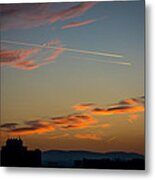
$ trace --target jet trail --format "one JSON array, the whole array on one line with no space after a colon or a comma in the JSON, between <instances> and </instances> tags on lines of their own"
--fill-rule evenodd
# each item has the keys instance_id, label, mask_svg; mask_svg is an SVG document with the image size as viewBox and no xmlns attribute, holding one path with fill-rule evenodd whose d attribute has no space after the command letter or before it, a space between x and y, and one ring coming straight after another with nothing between
<instances>
[{"instance_id":1,"label":"jet trail","mask_svg":"<svg viewBox=\"0 0 155 180\"><path fill-rule=\"evenodd\" d=\"M123 61L125 62L121 61L105 60L101 60L92 58L86 58L73 56L73 59L84 60L82 61L86 60L96 62L100 62L100 63L104 62L105 63L109 63L123 65L131 66L131 64L132 63L128 62Z\"/></svg>"},{"instance_id":2,"label":"jet trail","mask_svg":"<svg viewBox=\"0 0 155 180\"><path fill-rule=\"evenodd\" d=\"M122 55L109 53L100 52L85 50L75 49L69 48L59 47L44 45L37 44L31 43L22 42L18 41L2 40L1 41L2 43L6 43L10 44L21 45L30 46L42 48L49 49L58 49L58 48L63 50L66 51L80 53L84 54L88 54L102 56L117 58L121 58L123 57Z\"/></svg>"}]
</instances>

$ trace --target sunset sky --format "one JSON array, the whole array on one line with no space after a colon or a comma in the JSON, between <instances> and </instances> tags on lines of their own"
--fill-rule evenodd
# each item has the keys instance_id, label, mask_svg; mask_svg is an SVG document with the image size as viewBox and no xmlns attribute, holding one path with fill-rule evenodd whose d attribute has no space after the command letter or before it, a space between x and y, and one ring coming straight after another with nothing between
<instances>
[{"instance_id":1,"label":"sunset sky","mask_svg":"<svg viewBox=\"0 0 155 180\"><path fill-rule=\"evenodd\" d=\"M106 2L56 3L34 4L15 4L1 5L1 50L0 54L1 76L1 146L8 137L21 137L29 148L39 148L42 150L54 149L71 150L87 150L100 152L115 151L126 151L131 152L144 153L144 42L144 0L136 0L138 1Z\"/></svg>"}]
</instances>

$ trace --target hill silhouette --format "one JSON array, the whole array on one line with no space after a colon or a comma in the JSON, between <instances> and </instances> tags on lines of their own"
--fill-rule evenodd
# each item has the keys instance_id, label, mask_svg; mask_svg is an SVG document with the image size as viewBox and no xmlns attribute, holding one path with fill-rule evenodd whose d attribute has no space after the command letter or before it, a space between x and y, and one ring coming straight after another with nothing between
<instances>
[{"instance_id":1,"label":"hill silhouette","mask_svg":"<svg viewBox=\"0 0 155 180\"><path fill-rule=\"evenodd\" d=\"M144 167L144 156L140 154L135 153L121 152L112 152L102 153L87 151L72 151L54 150L48 150L50 151L46 151L42 152L42 165L45 167L65 167L84 168L89 168L89 167L88 163L92 163L96 164L95 166L91 166L92 168L99 167L96 165L98 164L96 163L101 164L101 160L104 163L104 160L107 160L111 162L111 163L116 162L114 163L119 162L119 164L125 162L130 162L131 164L131 161L136 160L136 162L143 164L143 169ZM87 164L86 167L81 167L83 166L79 165L80 161L81 163L85 160L87 160ZM102 168L102 164L101 166L100 164L100 168ZM105 165L103 165L104 168L106 168ZM142 168L141 166L140 169Z\"/></svg>"}]
</instances>

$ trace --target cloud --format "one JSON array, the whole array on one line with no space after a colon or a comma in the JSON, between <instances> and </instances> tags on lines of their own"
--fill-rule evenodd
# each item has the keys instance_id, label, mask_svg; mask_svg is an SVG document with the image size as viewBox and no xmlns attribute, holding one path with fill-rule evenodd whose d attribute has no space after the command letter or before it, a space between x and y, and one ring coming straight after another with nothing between
<instances>
[{"instance_id":1,"label":"cloud","mask_svg":"<svg viewBox=\"0 0 155 180\"><path fill-rule=\"evenodd\" d=\"M94 2L82 2L62 10L58 11L55 10L57 3L44 3L46 4L37 3L29 4L31 3L23 4L6 4L0 5L1 11L1 30L17 29L30 28L37 27L42 25L51 24L59 21L63 21L67 19L69 19L80 16L93 7L96 3ZM63 2L59 5L63 8L64 4ZM70 3L67 4L70 5Z\"/></svg>"},{"instance_id":2,"label":"cloud","mask_svg":"<svg viewBox=\"0 0 155 180\"><path fill-rule=\"evenodd\" d=\"M95 140L99 140L102 138L97 135L93 134L77 134L73 136L77 137L75 138L82 139L88 139Z\"/></svg>"},{"instance_id":3,"label":"cloud","mask_svg":"<svg viewBox=\"0 0 155 180\"><path fill-rule=\"evenodd\" d=\"M56 49L54 51L49 57L44 60L49 61L55 60L58 56L64 52L64 49L62 49L62 45L58 45L60 46Z\"/></svg>"},{"instance_id":4,"label":"cloud","mask_svg":"<svg viewBox=\"0 0 155 180\"><path fill-rule=\"evenodd\" d=\"M111 124L107 123L102 124L98 125L98 127L107 128L111 126Z\"/></svg>"},{"instance_id":5,"label":"cloud","mask_svg":"<svg viewBox=\"0 0 155 180\"><path fill-rule=\"evenodd\" d=\"M23 127L17 128L15 128L9 131L11 135L23 135L36 134L40 134L45 133L50 131L50 132L54 130L54 127L52 126L47 122L39 120L34 120L36 121L29 121L25 122L25 125L28 125Z\"/></svg>"},{"instance_id":6,"label":"cloud","mask_svg":"<svg viewBox=\"0 0 155 180\"><path fill-rule=\"evenodd\" d=\"M144 103L144 96L142 97L136 98L126 99L119 102L118 104L123 105L136 105L140 103Z\"/></svg>"},{"instance_id":7,"label":"cloud","mask_svg":"<svg viewBox=\"0 0 155 180\"><path fill-rule=\"evenodd\" d=\"M130 114L128 121L131 123L132 123L137 120L138 120L139 115L137 114Z\"/></svg>"},{"instance_id":8,"label":"cloud","mask_svg":"<svg viewBox=\"0 0 155 180\"><path fill-rule=\"evenodd\" d=\"M12 68L16 68L26 70L31 70L36 69L40 67L48 64L52 62L50 61L57 59L60 54L65 50L63 49L62 48L63 44L59 41L61 40L53 40L41 46L43 47L39 47L28 49L9 50L1 50L0 55L0 65L6 65ZM57 46L52 53L46 57L45 57L44 61L38 62L37 63L35 59L32 60L30 59L32 55L38 55L38 53L42 52L42 51L44 48L44 46L49 46L52 45L57 45ZM51 49L48 49L48 54L50 50L51 52Z\"/></svg>"},{"instance_id":9,"label":"cloud","mask_svg":"<svg viewBox=\"0 0 155 180\"><path fill-rule=\"evenodd\" d=\"M37 3L29 4L31 3L27 4L5 4L1 5L1 30L15 29L22 28L31 28L39 26L47 23L49 13L48 12L48 8L49 10L48 4L41 4Z\"/></svg>"},{"instance_id":10,"label":"cloud","mask_svg":"<svg viewBox=\"0 0 155 180\"><path fill-rule=\"evenodd\" d=\"M73 106L73 109L77 110L81 110L79 111L84 110L88 110L92 108L92 106L96 105L93 103L86 103L84 104L78 104Z\"/></svg>"},{"instance_id":11,"label":"cloud","mask_svg":"<svg viewBox=\"0 0 155 180\"><path fill-rule=\"evenodd\" d=\"M10 127L5 126L7 127L5 128L0 128L2 132L7 132L11 134L12 135L24 135L35 134L39 134L49 132L56 130L62 130L64 131L69 130L82 129L91 127L91 125L97 123L97 122L98 121L88 114L72 114L70 115L69 115L61 117L55 117L49 118L46 120L42 119L38 120L34 120L26 121L23 123L25 124L20 127L16 128L17 127L13 127L11 130Z\"/></svg>"},{"instance_id":12,"label":"cloud","mask_svg":"<svg viewBox=\"0 0 155 180\"><path fill-rule=\"evenodd\" d=\"M51 118L51 120L53 120L54 125L58 128L63 130L78 129L82 129L87 128L93 124L98 122L97 121L97 120L93 118L90 114L81 114L77 115L69 115L65 117Z\"/></svg>"},{"instance_id":13,"label":"cloud","mask_svg":"<svg viewBox=\"0 0 155 180\"><path fill-rule=\"evenodd\" d=\"M78 22L69 23L69 24L63 26L62 29L65 29L77 27L89 24L94 22L97 20L91 19L93 20L89 20Z\"/></svg>"},{"instance_id":14,"label":"cloud","mask_svg":"<svg viewBox=\"0 0 155 180\"><path fill-rule=\"evenodd\" d=\"M91 128L98 128L96 129L101 128L107 128L111 127L111 124L109 123L105 123L101 124L94 124L91 126L88 127Z\"/></svg>"},{"instance_id":15,"label":"cloud","mask_svg":"<svg viewBox=\"0 0 155 180\"><path fill-rule=\"evenodd\" d=\"M17 125L18 127L18 123L7 123L0 125L0 129L1 128L4 129L2 128L7 129L12 129L16 128Z\"/></svg>"},{"instance_id":16,"label":"cloud","mask_svg":"<svg viewBox=\"0 0 155 180\"><path fill-rule=\"evenodd\" d=\"M55 117L50 117L46 119L33 120L25 121L23 125L22 126L18 124L16 123L10 123L2 124L0 127L1 131L10 133L12 135L20 135L39 134L49 132L57 130L64 131L72 130L76 130L88 128L109 128L112 124L108 123L99 124L99 120L95 119L92 115L99 116L123 114L131 114L129 121L130 122L132 122L138 118L138 116L134 113L140 112L144 112L144 97L139 97L137 98L125 99L106 108L98 108L96 107L92 109L88 109L96 104L93 103L81 104L74 106L76 107L72 106L77 110L81 109L81 107L85 110L91 110L87 112L83 113L83 112L71 114L65 116ZM87 136L87 138L98 139L94 136ZM81 138L85 136L77 136ZM60 137L52 137L56 139ZM18 125L18 129L16 126Z\"/></svg>"},{"instance_id":17,"label":"cloud","mask_svg":"<svg viewBox=\"0 0 155 180\"><path fill-rule=\"evenodd\" d=\"M69 135L70 134L66 133L62 135L54 135L49 138L51 139L59 139L68 137Z\"/></svg>"},{"instance_id":18,"label":"cloud","mask_svg":"<svg viewBox=\"0 0 155 180\"><path fill-rule=\"evenodd\" d=\"M108 108L107 109L101 108L96 108L92 110L92 114L97 115L112 115L119 114L128 113L143 112L144 110L144 106L124 106L120 107Z\"/></svg>"},{"instance_id":19,"label":"cloud","mask_svg":"<svg viewBox=\"0 0 155 180\"><path fill-rule=\"evenodd\" d=\"M35 63L35 61L33 60L28 60L26 61L18 62L11 66L13 67L26 70L30 70L35 69L40 67L40 65Z\"/></svg>"},{"instance_id":20,"label":"cloud","mask_svg":"<svg viewBox=\"0 0 155 180\"><path fill-rule=\"evenodd\" d=\"M30 49L26 49L12 50L8 50L4 49L6 50L2 49L0 52L0 64L3 65L12 64L12 63L24 60L34 54L38 53L41 50L38 48L32 48Z\"/></svg>"},{"instance_id":21,"label":"cloud","mask_svg":"<svg viewBox=\"0 0 155 180\"><path fill-rule=\"evenodd\" d=\"M65 10L63 10L57 13L53 14L49 21L52 22L63 21L67 19L69 19L80 16L95 5L97 3L95 2L82 2L77 5L73 6L72 7Z\"/></svg>"},{"instance_id":22,"label":"cloud","mask_svg":"<svg viewBox=\"0 0 155 180\"><path fill-rule=\"evenodd\" d=\"M92 114L95 115L112 115L119 114L130 113L143 112L144 110L144 105L142 101L137 98L134 98L130 99L126 99L115 104L107 108L95 108L92 110Z\"/></svg>"}]
</instances>

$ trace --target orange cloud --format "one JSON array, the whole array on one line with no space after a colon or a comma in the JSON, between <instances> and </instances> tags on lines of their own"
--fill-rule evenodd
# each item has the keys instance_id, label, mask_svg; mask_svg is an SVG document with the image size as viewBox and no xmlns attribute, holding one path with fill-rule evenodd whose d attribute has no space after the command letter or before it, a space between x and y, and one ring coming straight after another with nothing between
<instances>
[{"instance_id":1,"label":"orange cloud","mask_svg":"<svg viewBox=\"0 0 155 180\"><path fill-rule=\"evenodd\" d=\"M54 135L49 138L51 139L58 139L68 137L69 135L67 132L66 134L60 135Z\"/></svg>"},{"instance_id":2,"label":"orange cloud","mask_svg":"<svg viewBox=\"0 0 155 180\"><path fill-rule=\"evenodd\" d=\"M119 102L117 105L136 105L140 103L143 103L143 98L140 97L138 98L125 99L125 100Z\"/></svg>"},{"instance_id":3,"label":"orange cloud","mask_svg":"<svg viewBox=\"0 0 155 180\"><path fill-rule=\"evenodd\" d=\"M25 135L36 134L40 134L45 133L51 131L53 131L55 129L51 126L45 126L47 127L33 128L28 128L30 127L27 128L25 127L13 130L9 133L12 135Z\"/></svg>"},{"instance_id":4,"label":"orange cloud","mask_svg":"<svg viewBox=\"0 0 155 180\"><path fill-rule=\"evenodd\" d=\"M144 106L126 106L122 107L117 107L105 109L100 108L96 108L92 110L92 114L95 115L112 115L119 114L128 113L143 112L144 110Z\"/></svg>"},{"instance_id":5,"label":"orange cloud","mask_svg":"<svg viewBox=\"0 0 155 180\"><path fill-rule=\"evenodd\" d=\"M75 105L74 104L73 109L78 110L87 110L91 108L91 107L95 105L94 103L84 103L86 104L81 104Z\"/></svg>"},{"instance_id":6,"label":"orange cloud","mask_svg":"<svg viewBox=\"0 0 155 180\"><path fill-rule=\"evenodd\" d=\"M87 139L96 140L100 140L102 138L94 134L76 134L75 137L81 139Z\"/></svg>"},{"instance_id":7,"label":"orange cloud","mask_svg":"<svg viewBox=\"0 0 155 180\"><path fill-rule=\"evenodd\" d=\"M89 24L94 22L97 20L85 20L87 21L75 22L71 23L66 25L62 27L62 29L66 29L75 27L79 27L80 26Z\"/></svg>"},{"instance_id":8,"label":"orange cloud","mask_svg":"<svg viewBox=\"0 0 155 180\"><path fill-rule=\"evenodd\" d=\"M70 114L66 116L58 117L50 117L44 120L44 119L29 121L24 122L24 126L20 127L20 125L19 124L13 123L2 124L0 127L1 131L11 133L9 134L16 135L20 135L37 134L44 133L56 130L72 130L90 128L107 128L111 126L111 124L107 123L99 124L98 121L91 115L109 115L126 114L130 113L131 114L129 122L132 122L137 119L138 116L134 113L140 112L144 112L144 97L139 97L141 98L137 98L134 100L124 100L114 105L116 106L105 108L95 108L91 109L91 112L87 113L78 113ZM82 108L82 110L91 106L95 104L89 103L86 104L75 105L77 106L73 107L78 110ZM16 126L18 125L18 129ZM88 135L87 138L89 137Z\"/></svg>"},{"instance_id":9,"label":"orange cloud","mask_svg":"<svg viewBox=\"0 0 155 180\"><path fill-rule=\"evenodd\" d=\"M95 108L92 110L92 114L95 115L111 115L120 114L129 113L144 112L144 104L143 104L144 102L141 97L139 98L126 99L107 108Z\"/></svg>"},{"instance_id":10,"label":"orange cloud","mask_svg":"<svg viewBox=\"0 0 155 180\"><path fill-rule=\"evenodd\" d=\"M100 124L99 127L106 128L110 127L112 125L108 123L103 123L105 124Z\"/></svg>"},{"instance_id":11,"label":"orange cloud","mask_svg":"<svg viewBox=\"0 0 155 180\"><path fill-rule=\"evenodd\" d=\"M131 123L132 123L137 120L139 116L136 114L132 114L129 116L129 120L127 120Z\"/></svg>"},{"instance_id":12,"label":"orange cloud","mask_svg":"<svg viewBox=\"0 0 155 180\"><path fill-rule=\"evenodd\" d=\"M50 125L51 124L45 121L37 120L33 120L35 121L29 121L25 122L25 125L27 125L22 127L16 128L9 130L7 131L12 135L23 135L36 134L40 134L45 133L51 131L55 130L54 129L54 127Z\"/></svg>"},{"instance_id":13,"label":"orange cloud","mask_svg":"<svg viewBox=\"0 0 155 180\"><path fill-rule=\"evenodd\" d=\"M56 130L67 130L82 129L86 128L91 127L91 125L96 123L98 121L92 117L88 114L81 114L79 115L75 114L77 115L70 115L62 117L58 117L50 118L46 120L40 120L26 121L24 124L24 126L16 128L16 126L11 126L15 124L13 123L9 123L9 125L3 124L0 128L3 132L7 132L11 134L12 135L22 135L37 134L44 133Z\"/></svg>"},{"instance_id":14,"label":"orange cloud","mask_svg":"<svg viewBox=\"0 0 155 180\"><path fill-rule=\"evenodd\" d=\"M88 114L81 114L79 115L70 115L65 117L55 118L54 119L52 118L54 122L53 122L56 127L64 130L77 129L81 129L90 127L91 125L97 122L97 120L93 118L93 117Z\"/></svg>"}]
</instances>

